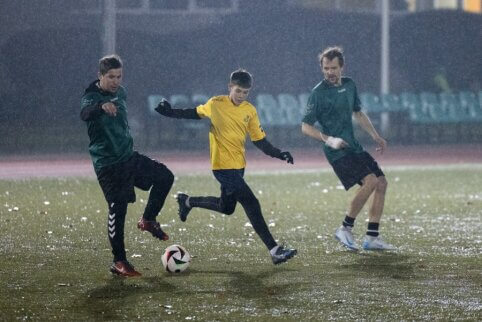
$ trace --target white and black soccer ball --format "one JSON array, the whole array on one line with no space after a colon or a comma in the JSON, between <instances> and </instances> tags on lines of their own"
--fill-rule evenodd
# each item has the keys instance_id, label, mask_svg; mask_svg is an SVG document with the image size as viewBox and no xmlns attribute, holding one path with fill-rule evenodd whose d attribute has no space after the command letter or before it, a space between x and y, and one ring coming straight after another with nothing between
<instances>
[{"instance_id":1,"label":"white and black soccer ball","mask_svg":"<svg viewBox=\"0 0 482 322\"><path fill-rule=\"evenodd\" d=\"M179 245L172 245L167 247L164 253L161 257L161 261L163 266L166 271L173 273L179 273L184 271L188 268L190 264L191 258L190 254L187 252L185 248Z\"/></svg>"}]
</instances>

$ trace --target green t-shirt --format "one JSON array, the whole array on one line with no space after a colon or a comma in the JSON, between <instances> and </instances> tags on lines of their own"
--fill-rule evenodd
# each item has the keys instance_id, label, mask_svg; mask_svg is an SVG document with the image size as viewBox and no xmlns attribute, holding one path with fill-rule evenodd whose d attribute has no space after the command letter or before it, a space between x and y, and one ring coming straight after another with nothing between
<instances>
[{"instance_id":1,"label":"green t-shirt","mask_svg":"<svg viewBox=\"0 0 482 322\"><path fill-rule=\"evenodd\" d=\"M352 114L361 110L361 104L357 92L356 86L353 80L347 77L342 77L342 81L340 86L334 86L324 80L314 87L308 100L306 112L303 118L303 122L313 126L317 121L321 127L321 132L327 135L341 138L348 143L349 147L342 149L336 150L323 144L323 149L327 160L331 163L349 153L359 153L363 152L363 148L355 138L353 129L352 118Z\"/></svg>"},{"instance_id":2,"label":"green t-shirt","mask_svg":"<svg viewBox=\"0 0 482 322\"><path fill-rule=\"evenodd\" d=\"M87 108L95 110L91 117L86 122L90 139L89 150L96 173L103 167L129 159L133 153L133 141L128 124L127 117L126 92L122 85L115 94L103 91L97 86L98 80L87 88L81 100L81 109ZM112 102L117 108L117 113L115 117L110 116L103 112L99 112L100 105L107 102Z\"/></svg>"}]
</instances>

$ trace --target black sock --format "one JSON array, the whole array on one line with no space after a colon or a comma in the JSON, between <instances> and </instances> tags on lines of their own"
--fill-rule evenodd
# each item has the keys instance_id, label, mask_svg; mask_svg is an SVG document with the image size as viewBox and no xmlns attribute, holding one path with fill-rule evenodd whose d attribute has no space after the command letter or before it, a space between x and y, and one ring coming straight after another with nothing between
<instances>
[{"instance_id":1,"label":"black sock","mask_svg":"<svg viewBox=\"0 0 482 322\"><path fill-rule=\"evenodd\" d=\"M345 227L350 229L353 228L355 220L356 219L348 216L346 216L342 224Z\"/></svg>"},{"instance_id":2,"label":"black sock","mask_svg":"<svg viewBox=\"0 0 482 322\"><path fill-rule=\"evenodd\" d=\"M379 235L379 223L371 222L369 222L368 225L368 227L366 235L376 237Z\"/></svg>"}]
</instances>

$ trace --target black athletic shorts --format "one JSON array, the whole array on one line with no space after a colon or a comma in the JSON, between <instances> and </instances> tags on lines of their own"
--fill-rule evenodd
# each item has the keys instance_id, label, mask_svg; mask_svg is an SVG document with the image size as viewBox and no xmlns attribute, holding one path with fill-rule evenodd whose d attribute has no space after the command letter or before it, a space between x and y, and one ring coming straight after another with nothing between
<instances>
[{"instance_id":1,"label":"black athletic shorts","mask_svg":"<svg viewBox=\"0 0 482 322\"><path fill-rule=\"evenodd\" d=\"M243 178L244 176L244 168L242 169L231 169L213 170L213 173L218 182L221 184L221 190L225 192L229 195L233 194L234 192L243 188L246 184Z\"/></svg>"},{"instance_id":2,"label":"black athletic shorts","mask_svg":"<svg viewBox=\"0 0 482 322\"><path fill-rule=\"evenodd\" d=\"M145 191L149 190L152 186L156 176L162 175L163 171L168 171L165 165L155 160L149 158L135 151L132 156L126 161L106 166L100 169L97 174L97 178L103 192L106 200L109 204L113 202L124 202L131 203L135 202L136 198L134 187L138 188Z\"/></svg>"},{"instance_id":3,"label":"black athletic shorts","mask_svg":"<svg viewBox=\"0 0 482 322\"><path fill-rule=\"evenodd\" d=\"M361 153L351 153L335 161L331 164L336 174L347 191L356 184L362 185L362 179L372 173L377 177L384 176L384 174L374 159L368 152L365 151Z\"/></svg>"}]
</instances>

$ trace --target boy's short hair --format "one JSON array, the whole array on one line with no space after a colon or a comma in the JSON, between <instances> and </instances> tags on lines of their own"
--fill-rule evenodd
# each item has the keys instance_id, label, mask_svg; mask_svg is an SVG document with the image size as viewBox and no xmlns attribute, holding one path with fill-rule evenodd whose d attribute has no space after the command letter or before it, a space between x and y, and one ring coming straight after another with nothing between
<instances>
[{"instance_id":1,"label":"boy's short hair","mask_svg":"<svg viewBox=\"0 0 482 322\"><path fill-rule=\"evenodd\" d=\"M247 70L243 69L240 68L232 72L230 76L230 83L236 85L237 85L243 88L251 88L252 86L252 81L253 77L252 76Z\"/></svg>"},{"instance_id":2,"label":"boy's short hair","mask_svg":"<svg viewBox=\"0 0 482 322\"><path fill-rule=\"evenodd\" d=\"M326 48L323 52L321 52L318 56L320 64L322 66L323 58L327 57L326 58L331 61L338 56L338 60L341 68L344 64L344 58L343 51L342 47L336 46L332 46L334 47L330 47Z\"/></svg>"},{"instance_id":3,"label":"boy's short hair","mask_svg":"<svg viewBox=\"0 0 482 322\"><path fill-rule=\"evenodd\" d=\"M99 71L101 75L105 75L109 70L114 69L122 68L122 62L121 58L117 55L113 54L115 55L109 55L102 57L99 61Z\"/></svg>"}]
</instances>

